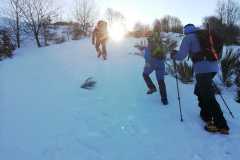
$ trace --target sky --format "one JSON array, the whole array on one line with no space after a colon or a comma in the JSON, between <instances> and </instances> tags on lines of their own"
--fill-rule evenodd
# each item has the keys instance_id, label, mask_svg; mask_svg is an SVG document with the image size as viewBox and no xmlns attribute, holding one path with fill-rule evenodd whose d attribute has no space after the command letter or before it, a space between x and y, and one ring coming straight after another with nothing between
<instances>
[{"instance_id":1,"label":"sky","mask_svg":"<svg viewBox=\"0 0 240 160\"><path fill-rule=\"evenodd\" d=\"M145 23L151 24L156 18L160 18L165 15L171 15L179 17L183 23L183 24L192 23L199 25L202 23L202 19L206 16L213 15L215 11L218 0L197 0L199 1L191 0L95 0L99 9L100 15L104 15L103 14L107 8L111 8L115 10L119 11L126 17L128 21L134 23L138 21ZM71 14L69 11L72 6L74 0L57 0L63 7L66 11L64 17L71 18Z\"/></svg>"},{"instance_id":2,"label":"sky","mask_svg":"<svg viewBox=\"0 0 240 160\"><path fill-rule=\"evenodd\" d=\"M128 24L131 25L135 24L137 22L141 22L147 24L152 24L155 19L163 17L165 15L171 15L179 17L183 24L193 23L197 25L201 25L203 17L215 14L216 6L218 0L160 0L95 0L97 7L99 11L99 17L100 19L104 17L105 10L108 8L112 8L113 9L121 12L127 19ZM73 20L72 12L74 5L74 0L54 0L57 6L61 7L62 15L62 19ZM4 4L2 2L6 0L0 0L0 4Z\"/></svg>"}]
</instances>

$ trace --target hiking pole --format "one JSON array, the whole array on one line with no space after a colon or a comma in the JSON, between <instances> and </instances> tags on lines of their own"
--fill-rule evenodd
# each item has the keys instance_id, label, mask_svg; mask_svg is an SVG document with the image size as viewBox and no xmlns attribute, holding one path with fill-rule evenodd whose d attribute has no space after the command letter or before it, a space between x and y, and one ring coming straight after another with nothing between
<instances>
[{"instance_id":1,"label":"hiking pole","mask_svg":"<svg viewBox=\"0 0 240 160\"><path fill-rule=\"evenodd\" d=\"M228 110L230 115L233 117L231 118L235 118L227 103L222 94L221 93L220 91L219 94L224 104ZM217 89L218 90L216 83L213 81L213 84L216 90Z\"/></svg>"},{"instance_id":2,"label":"hiking pole","mask_svg":"<svg viewBox=\"0 0 240 160\"><path fill-rule=\"evenodd\" d=\"M177 69L176 62L177 61L173 60L175 73L175 76L177 88L178 97L179 107L181 122L183 122L183 118L182 111L181 102L179 88L179 84L177 74Z\"/></svg>"}]
</instances>

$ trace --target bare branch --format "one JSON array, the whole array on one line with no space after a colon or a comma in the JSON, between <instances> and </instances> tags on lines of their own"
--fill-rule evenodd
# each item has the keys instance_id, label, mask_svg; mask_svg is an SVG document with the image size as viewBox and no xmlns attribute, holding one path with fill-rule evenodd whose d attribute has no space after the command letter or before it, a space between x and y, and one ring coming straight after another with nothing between
<instances>
[{"instance_id":1,"label":"bare branch","mask_svg":"<svg viewBox=\"0 0 240 160\"><path fill-rule=\"evenodd\" d=\"M93 25L96 19L97 14L96 5L94 0L76 0L74 1L75 3L73 13L74 16L76 20L80 25L80 29L87 35L89 31L89 30Z\"/></svg>"}]
</instances>

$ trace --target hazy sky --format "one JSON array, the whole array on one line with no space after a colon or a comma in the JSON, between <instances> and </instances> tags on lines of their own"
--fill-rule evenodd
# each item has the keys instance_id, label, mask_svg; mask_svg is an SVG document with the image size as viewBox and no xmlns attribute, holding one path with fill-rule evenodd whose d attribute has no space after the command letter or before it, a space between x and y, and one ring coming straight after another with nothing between
<instances>
[{"instance_id":1,"label":"hazy sky","mask_svg":"<svg viewBox=\"0 0 240 160\"><path fill-rule=\"evenodd\" d=\"M213 15L215 11L217 2L219 0L95 0L99 9L100 19L107 8L112 8L121 12L127 19L129 24L133 24L138 21L145 23L152 24L155 18L160 18L167 14L179 17L183 23L183 24L192 23L199 25L201 24L203 17ZM74 4L74 0L54 0L56 4L62 8L63 18L72 19L72 12ZM2 2L7 0L0 0L0 5L3 4Z\"/></svg>"},{"instance_id":2,"label":"hazy sky","mask_svg":"<svg viewBox=\"0 0 240 160\"><path fill-rule=\"evenodd\" d=\"M145 23L152 23L154 19L162 17L164 15L168 14L172 15L177 16L181 19L184 24L189 23L201 24L202 18L209 15L213 15L215 11L217 2L219 0L162 0L95 0L101 13L102 13L108 8L112 8L121 12L126 16L130 22L136 21L141 21ZM64 17L70 18L70 12L68 12L70 9L74 0L55 0L65 8L66 12Z\"/></svg>"}]
</instances>

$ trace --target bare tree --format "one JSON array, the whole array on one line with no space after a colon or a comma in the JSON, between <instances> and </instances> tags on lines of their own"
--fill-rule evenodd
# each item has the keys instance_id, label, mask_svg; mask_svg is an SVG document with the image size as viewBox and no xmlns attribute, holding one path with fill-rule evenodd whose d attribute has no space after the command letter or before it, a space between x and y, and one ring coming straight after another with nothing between
<instances>
[{"instance_id":1,"label":"bare tree","mask_svg":"<svg viewBox=\"0 0 240 160\"><path fill-rule=\"evenodd\" d=\"M218 34L219 37L225 41L223 42L227 45L238 44L238 39L240 32L240 28L236 25L228 25L224 23L222 23L222 21L219 17L213 16L208 16L210 17L205 17L203 20L203 26L206 26L206 24L209 24L212 30L214 30L215 33Z\"/></svg>"},{"instance_id":2,"label":"bare tree","mask_svg":"<svg viewBox=\"0 0 240 160\"><path fill-rule=\"evenodd\" d=\"M110 25L117 21L118 22L124 22L125 21L125 17L123 16L121 12L113 10L112 8L108 8L105 13L105 15Z\"/></svg>"},{"instance_id":3,"label":"bare tree","mask_svg":"<svg viewBox=\"0 0 240 160\"><path fill-rule=\"evenodd\" d=\"M135 37L143 37L148 35L146 34L149 34L151 30L149 25L141 23L142 22L136 22L133 28L133 32L132 32Z\"/></svg>"},{"instance_id":4,"label":"bare tree","mask_svg":"<svg viewBox=\"0 0 240 160\"><path fill-rule=\"evenodd\" d=\"M178 32L178 33L182 32L182 27L183 29L182 23L178 17L170 16L171 15L168 15L164 16L161 20L161 27L162 31L167 32Z\"/></svg>"},{"instance_id":5,"label":"bare tree","mask_svg":"<svg viewBox=\"0 0 240 160\"><path fill-rule=\"evenodd\" d=\"M6 2L6 6L3 8L1 8L3 15L8 18L7 21L7 26L9 33L11 37L11 39L15 45L19 48L20 48L21 44L21 24L20 5L20 0L8 0L4 2Z\"/></svg>"},{"instance_id":6,"label":"bare tree","mask_svg":"<svg viewBox=\"0 0 240 160\"><path fill-rule=\"evenodd\" d=\"M223 3L223 1L218 1L217 6L216 13L217 11L218 16L222 23L224 23L226 12L225 14L226 10L226 3Z\"/></svg>"},{"instance_id":7,"label":"bare tree","mask_svg":"<svg viewBox=\"0 0 240 160\"><path fill-rule=\"evenodd\" d=\"M233 0L228 0L226 11L227 11L227 16L226 18L227 24L232 25L236 24L240 19L240 6L238 2Z\"/></svg>"},{"instance_id":8,"label":"bare tree","mask_svg":"<svg viewBox=\"0 0 240 160\"><path fill-rule=\"evenodd\" d=\"M172 17L170 20L170 27L172 32L181 33L182 33L183 27L182 23L180 19L176 17Z\"/></svg>"},{"instance_id":9,"label":"bare tree","mask_svg":"<svg viewBox=\"0 0 240 160\"><path fill-rule=\"evenodd\" d=\"M146 26L140 22L136 22L133 28L133 31L137 31L142 32L144 31Z\"/></svg>"},{"instance_id":10,"label":"bare tree","mask_svg":"<svg viewBox=\"0 0 240 160\"><path fill-rule=\"evenodd\" d=\"M80 24L80 28L87 36L87 32L88 34L90 28L93 27L94 23L96 19L97 13L96 5L94 0L75 0L74 10L73 13L75 18L78 22Z\"/></svg>"},{"instance_id":11,"label":"bare tree","mask_svg":"<svg viewBox=\"0 0 240 160\"><path fill-rule=\"evenodd\" d=\"M223 23L229 25L235 25L240 19L240 5L238 1L234 0L220 0L222 1L218 1L217 8L217 13L219 18L222 22Z\"/></svg>"},{"instance_id":12,"label":"bare tree","mask_svg":"<svg viewBox=\"0 0 240 160\"><path fill-rule=\"evenodd\" d=\"M52 0L20 0L21 4L20 5L20 10L23 17L23 20L25 24L28 31L32 33L36 41L38 47L42 47L40 39L41 37L41 32L46 24L46 19L51 18L56 16L57 12L57 8L54 8L52 2Z\"/></svg>"},{"instance_id":13,"label":"bare tree","mask_svg":"<svg viewBox=\"0 0 240 160\"><path fill-rule=\"evenodd\" d=\"M167 32L171 31L170 30L170 16L168 15L166 16L164 16L161 20L161 27L162 31Z\"/></svg>"}]
</instances>

